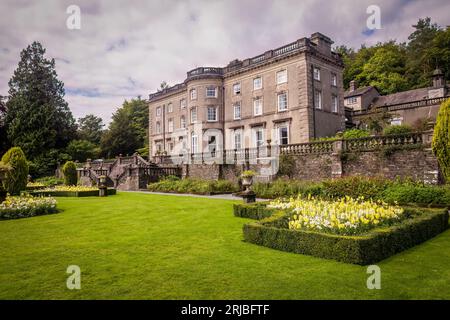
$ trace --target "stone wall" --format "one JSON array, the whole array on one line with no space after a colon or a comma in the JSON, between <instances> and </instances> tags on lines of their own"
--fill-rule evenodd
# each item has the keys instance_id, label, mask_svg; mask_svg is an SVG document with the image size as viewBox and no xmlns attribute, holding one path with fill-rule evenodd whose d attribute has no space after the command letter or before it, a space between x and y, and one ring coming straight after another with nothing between
<instances>
[{"instance_id":1,"label":"stone wall","mask_svg":"<svg viewBox=\"0 0 450 320\"><path fill-rule=\"evenodd\" d=\"M282 148L281 153L293 158L294 162L290 178L302 180L317 181L326 179L360 175L369 176L382 176L390 179L403 178L411 178L415 180L435 184L440 182L440 177L438 163L430 148L432 132L421 133L408 136L371 137L359 139L291 145ZM242 171L247 169L255 171L258 175L255 180L266 181L275 178L264 174L268 165L258 164L253 163L220 165L194 164L184 165L185 177L216 180L220 178L237 182Z\"/></svg>"},{"instance_id":2,"label":"stone wall","mask_svg":"<svg viewBox=\"0 0 450 320\"><path fill-rule=\"evenodd\" d=\"M437 160L430 149L426 149L408 150L399 150L395 151L391 154L386 154L379 151L357 153L348 156L348 159L342 161L343 172L343 176L352 176L356 175L373 176L382 176L390 179L403 178L409 177L415 180L431 183L437 183L439 169Z\"/></svg>"}]
</instances>

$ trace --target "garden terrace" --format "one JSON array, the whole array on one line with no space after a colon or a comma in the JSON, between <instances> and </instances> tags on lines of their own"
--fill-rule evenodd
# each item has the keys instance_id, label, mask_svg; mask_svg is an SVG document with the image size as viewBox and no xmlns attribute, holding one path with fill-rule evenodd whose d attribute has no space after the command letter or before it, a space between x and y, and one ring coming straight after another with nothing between
<instances>
[{"instance_id":1,"label":"garden terrace","mask_svg":"<svg viewBox=\"0 0 450 320\"><path fill-rule=\"evenodd\" d=\"M232 206L240 202L227 200L120 192L117 196L101 198L58 198L59 214L0 222L0 299L248 299L252 300L265 299L450 299L450 250L450 229L430 240L377 263L382 271L382 290L367 290L367 267L342 263L332 260L274 250L243 241L242 226L252 221L231 215ZM67 265L79 264L82 274L82 290L66 290Z\"/></svg>"}]
</instances>

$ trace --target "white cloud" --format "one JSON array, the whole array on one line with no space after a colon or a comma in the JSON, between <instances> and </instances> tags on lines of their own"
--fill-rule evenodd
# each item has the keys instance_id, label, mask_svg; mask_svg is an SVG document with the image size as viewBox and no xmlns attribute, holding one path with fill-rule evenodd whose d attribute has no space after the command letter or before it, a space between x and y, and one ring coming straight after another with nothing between
<instances>
[{"instance_id":1,"label":"white cloud","mask_svg":"<svg viewBox=\"0 0 450 320\"><path fill-rule=\"evenodd\" d=\"M65 84L68 93L66 98L76 118L91 113L101 116L107 121L123 100L139 95L145 97L156 89L161 81L165 80L172 84L183 81L187 71L197 66L223 66L233 59L250 57L318 31L330 36L337 46L343 44L357 47L364 42L370 44L391 39L406 40L418 18L429 16L440 25L445 26L449 24L450 3L446 0L416 1L397 0L393 1L320 1L278 0L267 1L247 0L129 1L47 0L43 1L5 0L0 3L0 9L4 14L0 23L0 94L7 94L7 83L17 65L20 51L34 40L41 41L47 49L47 56L56 58L56 66L59 77ZM368 37L362 34L367 18L366 9L369 4L378 4L382 11L382 28ZM81 7L81 30L67 30L66 25L66 7L74 3ZM84 97L83 92L91 93Z\"/></svg>"}]
</instances>

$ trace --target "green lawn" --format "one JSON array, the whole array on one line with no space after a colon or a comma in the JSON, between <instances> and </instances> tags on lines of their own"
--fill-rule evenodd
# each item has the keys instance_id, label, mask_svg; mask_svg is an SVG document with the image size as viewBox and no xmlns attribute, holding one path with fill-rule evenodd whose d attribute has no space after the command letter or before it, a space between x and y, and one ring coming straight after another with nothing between
<instances>
[{"instance_id":1,"label":"green lawn","mask_svg":"<svg viewBox=\"0 0 450 320\"><path fill-rule=\"evenodd\" d=\"M132 193L121 193L107 198L57 198L59 208L63 210L60 214L16 220L0 221L0 299L249 299L428 299L450 299L450 230L423 244L379 263L382 273L382 290L367 290L366 285L366 268L302 255L282 252L242 242L242 225L249 220L233 217L232 201ZM81 267L81 290L70 291L66 287L66 267L73 264Z\"/></svg>"}]
</instances>

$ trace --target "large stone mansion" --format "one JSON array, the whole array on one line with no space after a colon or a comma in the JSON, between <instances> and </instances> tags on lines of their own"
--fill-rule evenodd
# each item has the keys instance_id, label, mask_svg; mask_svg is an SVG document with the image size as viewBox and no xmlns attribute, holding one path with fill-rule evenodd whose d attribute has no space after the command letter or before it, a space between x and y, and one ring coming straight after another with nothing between
<instances>
[{"instance_id":1,"label":"large stone mansion","mask_svg":"<svg viewBox=\"0 0 450 320\"><path fill-rule=\"evenodd\" d=\"M149 126L151 155L162 154L178 154L183 152L191 154L224 149L235 149L254 148L272 144L281 145L308 142L313 138L333 135L345 127L343 84L342 76L343 64L340 56L331 50L332 39L320 33L313 33L310 38L303 38L283 46L243 60L234 60L224 67L200 67L188 72L184 82L149 95L150 122Z\"/></svg>"}]
</instances>

